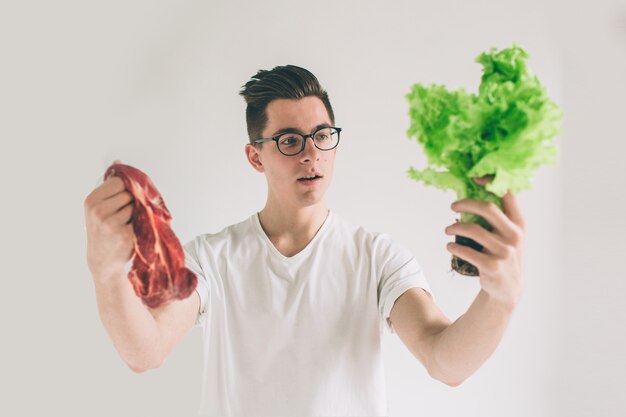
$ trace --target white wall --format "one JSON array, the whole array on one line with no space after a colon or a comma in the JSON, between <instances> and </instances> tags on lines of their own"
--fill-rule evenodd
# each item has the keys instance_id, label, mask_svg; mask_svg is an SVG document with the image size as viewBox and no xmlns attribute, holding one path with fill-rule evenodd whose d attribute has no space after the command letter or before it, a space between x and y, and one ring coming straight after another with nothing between
<instances>
[{"instance_id":1,"label":"white wall","mask_svg":"<svg viewBox=\"0 0 626 417\"><path fill-rule=\"evenodd\" d=\"M407 139L408 109L404 96L416 81L476 91L482 69L473 58L491 47L504 48L516 41L532 55L529 63L567 115L558 164L539 169L534 189L518 195L528 223L526 246L526 291L498 350L472 378L455 389L432 380L395 335L384 339L390 416L617 416L626 413L622 377L626 371L624 330L626 277L621 266L624 250L624 109L626 62L626 8L623 2L598 1L584 5L561 1L504 2L327 1L311 2L270 0L261 2L225 1L46 2L0 5L0 109L3 283L1 360L2 415L110 415L193 416L200 402L201 333L194 329L160 369L135 375L119 359L100 322L85 256L86 242L83 201L115 158L146 171L163 195L174 218L172 225L182 242L204 232L216 232L264 207L266 180L247 165L243 152L246 136L243 99L236 93L256 70L291 63L309 68L328 90L343 134L327 204L339 214L372 230L387 232L412 249L424 268L443 311L452 319L464 313L479 289L477 280L450 275L443 228L454 220L453 195L425 187L406 178L405 170L426 163L418 144Z\"/></svg>"}]
</instances>

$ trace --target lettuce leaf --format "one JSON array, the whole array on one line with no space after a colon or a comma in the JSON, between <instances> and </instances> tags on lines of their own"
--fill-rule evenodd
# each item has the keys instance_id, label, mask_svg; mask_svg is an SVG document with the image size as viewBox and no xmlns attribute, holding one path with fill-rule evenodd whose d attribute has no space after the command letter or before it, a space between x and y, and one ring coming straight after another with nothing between
<instances>
[{"instance_id":1,"label":"lettuce leaf","mask_svg":"<svg viewBox=\"0 0 626 417\"><path fill-rule=\"evenodd\" d=\"M557 149L554 139L561 131L562 110L548 96L546 91L526 65L528 54L514 43L512 47L498 51L494 48L478 56L475 61L483 65L483 74L477 95L468 93L463 89L449 91L444 86L415 84L406 96L409 104L410 127L407 131L407 137L415 139L422 145L430 166L420 171L411 166L407 173L410 178L444 190L450 189L455 191L458 199L469 198L495 202L501 207L500 198L508 191L515 193L531 188L535 170L541 165L555 162ZM493 180L485 186L478 186L472 178L493 175Z\"/></svg>"}]
</instances>

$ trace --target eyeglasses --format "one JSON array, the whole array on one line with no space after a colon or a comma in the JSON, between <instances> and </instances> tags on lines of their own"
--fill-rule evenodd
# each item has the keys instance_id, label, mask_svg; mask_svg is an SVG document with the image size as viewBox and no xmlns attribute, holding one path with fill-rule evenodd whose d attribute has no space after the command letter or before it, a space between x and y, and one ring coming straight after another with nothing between
<instances>
[{"instance_id":1,"label":"eyeglasses","mask_svg":"<svg viewBox=\"0 0 626 417\"><path fill-rule=\"evenodd\" d=\"M328 126L320 128L310 135L303 135L293 132L284 133L270 138L260 138L251 142L255 144L271 141L275 141L280 152L287 156L297 155L303 151L305 147L306 139L310 137L317 148L324 151L329 151L336 147L339 143L341 128Z\"/></svg>"}]
</instances>

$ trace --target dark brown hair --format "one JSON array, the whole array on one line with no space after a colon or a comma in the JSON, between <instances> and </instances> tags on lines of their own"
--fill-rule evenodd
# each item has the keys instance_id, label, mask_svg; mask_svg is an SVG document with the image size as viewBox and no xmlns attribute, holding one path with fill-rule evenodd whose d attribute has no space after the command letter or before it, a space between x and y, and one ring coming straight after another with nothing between
<instances>
[{"instance_id":1,"label":"dark brown hair","mask_svg":"<svg viewBox=\"0 0 626 417\"><path fill-rule=\"evenodd\" d=\"M247 130L250 142L261 137L268 120L266 112L266 108L271 101L277 99L298 99L310 96L318 97L323 103L328 113L332 125L335 121L334 114L327 93L321 86L318 80L312 73L305 69L294 65L276 66L271 70L259 70L242 88L239 94L244 97L247 104L246 113Z\"/></svg>"}]
</instances>

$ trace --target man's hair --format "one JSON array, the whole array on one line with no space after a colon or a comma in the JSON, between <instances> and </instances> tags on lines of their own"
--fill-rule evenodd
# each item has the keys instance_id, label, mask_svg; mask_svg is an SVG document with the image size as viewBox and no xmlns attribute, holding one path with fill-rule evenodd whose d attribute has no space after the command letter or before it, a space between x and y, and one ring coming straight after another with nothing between
<instances>
[{"instance_id":1,"label":"man's hair","mask_svg":"<svg viewBox=\"0 0 626 417\"><path fill-rule=\"evenodd\" d=\"M271 101L277 99L298 99L310 96L318 97L323 103L328 113L332 125L335 121L334 114L327 93L321 86L318 80L312 73L305 69L294 65L277 66L270 70L259 70L242 88L239 94L244 97L247 104L246 113L247 130L250 142L261 137L268 120L266 109Z\"/></svg>"}]
</instances>

